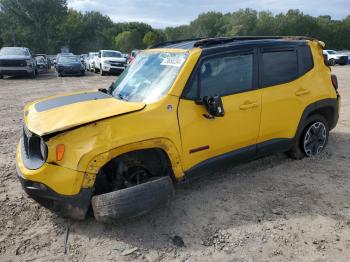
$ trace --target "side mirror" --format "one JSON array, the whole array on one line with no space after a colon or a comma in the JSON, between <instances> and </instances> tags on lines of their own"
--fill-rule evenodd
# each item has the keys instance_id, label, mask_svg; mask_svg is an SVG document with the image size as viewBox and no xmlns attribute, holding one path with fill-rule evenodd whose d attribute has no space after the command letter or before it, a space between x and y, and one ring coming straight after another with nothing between
<instances>
[{"instance_id":1,"label":"side mirror","mask_svg":"<svg viewBox=\"0 0 350 262\"><path fill-rule=\"evenodd\" d=\"M207 111L211 116L218 117L223 117L224 115L224 110L222 100L220 96L205 96L203 99L203 103Z\"/></svg>"}]
</instances>

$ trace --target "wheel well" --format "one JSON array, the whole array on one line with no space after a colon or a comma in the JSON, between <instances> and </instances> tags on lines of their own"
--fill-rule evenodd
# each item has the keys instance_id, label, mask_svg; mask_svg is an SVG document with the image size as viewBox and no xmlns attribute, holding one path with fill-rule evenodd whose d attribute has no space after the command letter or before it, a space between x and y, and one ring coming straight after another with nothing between
<instances>
[{"instance_id":1,"label":"wheel well","mask_svg":"<svg viewBox=\"0 0 350 262\"><path fill-rule=\"evenodd\" d=\"M334 119L334 108L330 106L328 107L323 107L311 112L308 117L308 118L312 116L313 115L317 114L321 115L327 120L328 126L330 129L333 125Z\"/></svg>"},{"instance_id":2,"label":"wheel well","mask_svg":"<svg viewBox=\"0 0 350 262\"><path fill-rule=\"evenodd\" d=\"M170 160L168 156L165 151L159 148L151 148L149 149L145 149L128 152L116 157L112 159L108 162L100 169L96 178L95 185L95 194L100 194L110 192L119 189L123 188L123 186L120 186L120 182L127 168L126 172L131 168L137 167L146 170L150 177L170 176L174 182L175 178L172 169Z\"/></svg>"}]
</instances>

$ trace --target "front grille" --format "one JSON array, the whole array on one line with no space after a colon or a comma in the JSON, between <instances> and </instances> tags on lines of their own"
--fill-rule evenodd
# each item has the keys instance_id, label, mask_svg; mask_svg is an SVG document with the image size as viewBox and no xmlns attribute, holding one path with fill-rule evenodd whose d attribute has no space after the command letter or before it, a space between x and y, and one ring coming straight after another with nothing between
<instances>
[{"instance_id":1,"label":"front grille","mask_svg":"<svg viewBox=\"0 0 350 262\"><path fill-rule=\"evenodd\" d=\"M4 59L3 61L1 58L0 62L0 66L7 67L25 67L27 65L26 60L8 60Z\"/></svg>"},{"instance_id":2,"label":"front grille","mask_svg":"<svg viewBox=\"0 0 350 262\"><path fill-rule=\"evenodd\" d=\"M42 166L46 160L47 156L47 150L46 146L41 137L33 133L32 133L24 124L23 131L22 154L23 162L25 166L29 169L36 169Z\"/></svg>"},{"instance_id":3,"label":"front grille","mask_svg":"<svg viewBox=\"0 0 350 262\"><path fill-rule=\"evenodd\" d=\"M116 62L112 62L111 65L114 66L124 66L124 64L122 63Z\"/></svg>"}]
</instances>

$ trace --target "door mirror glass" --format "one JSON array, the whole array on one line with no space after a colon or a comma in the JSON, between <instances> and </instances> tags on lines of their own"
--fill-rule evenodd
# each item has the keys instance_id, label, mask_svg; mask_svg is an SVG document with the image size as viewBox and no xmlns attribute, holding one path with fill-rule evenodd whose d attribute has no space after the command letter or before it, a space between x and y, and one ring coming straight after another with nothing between
<instances>
[{"instance_id":1,"label":"door mirror glass","mask_svg":"<svg viewBox=\"0 0 350 262\"><path fill-rule=\"evenodd\" d=\"M205 96L203 99L203 103L208 113L213 116L218 117L223 117L224 115L224 110L222 100L220 96Z\"/></svg>"}]
</instances>

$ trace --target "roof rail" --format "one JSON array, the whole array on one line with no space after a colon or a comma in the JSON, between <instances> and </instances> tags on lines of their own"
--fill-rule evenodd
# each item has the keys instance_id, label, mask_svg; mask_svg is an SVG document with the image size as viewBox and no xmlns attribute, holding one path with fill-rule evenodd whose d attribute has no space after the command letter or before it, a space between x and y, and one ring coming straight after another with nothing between
<instances>
[{"instance_id":1,"label":"roof rail","mask_svg":"<svg viewBox=\"0 0 350 262\"><path fill-rule=\"evenodd\" d=\"M156 44L150 47L151 48L158 48L173 44L176 44L184 42L197 41L205 39L206 38L195 38L191 39L187 39L175 40L163 42Z\"/></svg>"},{"instance_id":2,"label":"roof rail","mask_svg":"<svg viewBox=\"0 0 350 262\"><path fill-rule=\"evenodd\" d=\"M312 40L310 41L317 40L317 39L311 37L301 36L237 36L233 37L223 37L211 38L201 39L197 41L194 45L194 47L205 47L213 45L223 44L231 42L239 41L252 40L270 40L268 39L275 40L281 39L290 40Z\"/></svg>"},{"instance_id":3,"label":"roof rail","mask_svg":"<svg viewBox=\"0 0 350 262\"><path fill-rule=\"evenodd\" d=\"M170 41L163 42L152 46L149 48L159 48L164 47L169 45L173 45L188 42L194 42L193 48L194 47L206 47L214 45L224 44L232 42L240 41L255 40L276 40L280 39L291 40L308 40L312 41L316 40L317 42L317 39L311 37L303 36L236 36L234 37L225 37L205 38L201 38L185 39Z\"/></svg>"}]
</instances>

